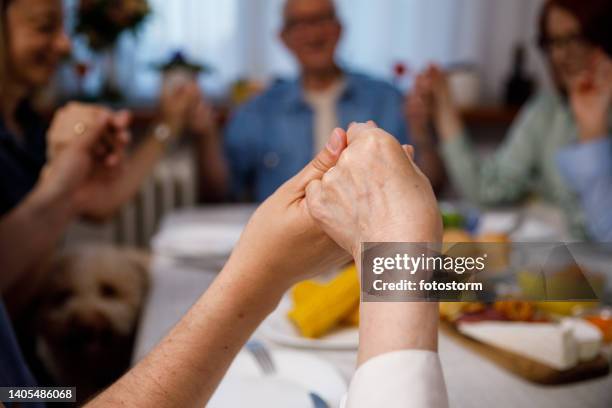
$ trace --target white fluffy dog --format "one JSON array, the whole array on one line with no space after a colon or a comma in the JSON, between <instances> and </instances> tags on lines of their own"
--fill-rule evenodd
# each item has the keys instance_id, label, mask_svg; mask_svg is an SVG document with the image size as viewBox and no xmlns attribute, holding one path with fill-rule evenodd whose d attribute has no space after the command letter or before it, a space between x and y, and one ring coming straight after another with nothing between
<instances>
[{"instance_id":1,"label":"white fluffy dog","mask_svg":"<svg viewBox=\"0 0 612 408\"><path fill-rule=\"evenodd\" d=\"M56 257L50 265L49 278L42 290L42 300L38 315L38 325L36 343L36 351L51 377L60 385L77 387L79 401L83 401L118 378L129 366L134 334L140 311L146 296L149 282L149 260L146 254L132 250L123 250L111 247L91 246L71 250Z\"/></svg>"}]
</instances>

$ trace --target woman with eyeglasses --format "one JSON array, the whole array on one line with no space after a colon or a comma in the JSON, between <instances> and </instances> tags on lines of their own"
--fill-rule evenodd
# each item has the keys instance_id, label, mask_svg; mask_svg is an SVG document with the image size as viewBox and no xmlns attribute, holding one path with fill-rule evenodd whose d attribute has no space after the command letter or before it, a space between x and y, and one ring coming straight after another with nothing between
<instances>
[{"instance_id":1,"label":"woman with eyeglasses","mask_svg":"<svg viewBox=\"0 0 612 408\"><path fill-rule=\"evenodd\" d=\"M612 155L610 146L612 117L610 106L610 84L612 80L609 60L604 51L611 49L612 37L609 32L612 3L608 0L548 0L544 6L540 18L538 43L548 63L556 87L555 91L542 91L529 102L516 121L502 146L487 160L481 161L477 158L452 97L446 78L439 68L432 66L418 77L409 100L409 110L414 113L416 122L420 118L430 119L440 136L442 156L451 180L464 198L482 205L499 205L516 203L534 192L563 210L566 215L571 233L579 239L603 240L594 220L588 221L575 185L565 177L574 167L597 166L597 156Z\"/></svg>"}]
</instances>

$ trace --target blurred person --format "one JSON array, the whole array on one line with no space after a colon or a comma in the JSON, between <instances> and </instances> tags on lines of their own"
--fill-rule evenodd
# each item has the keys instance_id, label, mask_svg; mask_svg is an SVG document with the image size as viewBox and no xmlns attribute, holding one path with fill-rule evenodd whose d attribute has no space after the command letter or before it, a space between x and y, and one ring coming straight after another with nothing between
<instances>
[{"instance_id":1,"label":"blurred person","mask_svg":"<svg viewBox=\"0 0 612 408\"><path fill-rule=\"evenodd\" d=\"M70 106L57 114L53 123L64 131L48 131L47 126L33 106L37 91L49 84L59 64L70 53L71 43L64 30L63 19L63 2L59 0L1 0L0 7L0 171L4 175L0 180L0 216L7 214L18 206L38 182L41 170L48 159L53 159L57 151L72 139L81 137L87 130L85 123L90 115L99 115L100 109ZM184 132L201 127L202 98L196 83L187 83L161 95L160 112L150 133L127 160L123 161L116 157L109 158L111 166L121 161L121 165L115 165L112 172L103 171L96 173L96 181L80 198L79 211L74 213L74 218L81 217L102 221L108 219L137 192L141 184L170 145ZM101 150L116 142L124 146L129 140L129 112L122 112L114 115L109 126L114 126L118 136L101 143ZM25 281L10 282L18 286L11 290L1 281L0 289L16 309L29 298L24 294L34 289L24 274ZM33 269L40 258L31 258Z\"/></svg>"},{"instance_id":2,"label":"blurred person","mask_svg":"<svg viewBox=\"0 0 612 408\"><path fill-rule=\"evenodd\" d=\"M2 262L2 272L0 282L4 299L8 293L22 298L28 290L22 288L14 289L15 282L23 280L31 287L37 286L37 281L40 277L31 273L32 265L43 260L60 239L68 225L80 212L84 203L83 197L99 183L99 173L112 171L107 162L117 162L122 156L115 150L108 151L102 155L96 153L111 133L116 133L114 114L105 108L72 105L60 112L49 131L51 137L56 132L64 133L78 120L86 129L82 134L56 152L54 159L46 164L43 173L32 190L15 208L0 218L0 258ZM0 361L0 385L5 386L35 386L36 382L25 363L4 306L4 301L0 301L0 346L2 357Z\"/></svg>"},{"instance_id":3,"label":"blurred person","mask_svg":"<svg viewBox=\"0 0 612 408\"><path fill-rule=\"evenodd\" d=\"M27 304L36 291L40 282L44 279L43 273L44 268L39 268L52 253L71 222L81 215L89 212L91 207L99 205L90 198L100 199L98 191L106 189L108 183L114 182L114 176L124 160L123 151L128 138L127 120L124 112L115 113L103 107L79 104L70 104L58 111L47 132L48 139L57 140L66 139L66 134L70 140L58 144L51 158L40 171L40 175L28 193L5 214L0 215L1 225L25 224L18 232L26 235L2 236L3 244L18 242L10 251L5 247L6 252L0 253L3 269L0 279L0 291L3 300L12 306L12 311L18 311ZM80 150L91 149L85 153L90 154L101 162L94 169L86 184L79 188L73 197L67 197L64 193L70 190L74 179L79 179L87 175L88 162L80 154L71 154L57 166L50 165L59 155L60 151L74 145L83 145L87 146ZM45 183L45 177L54 172L58 174L55 184ZM14 171L11 175L19 175L19 171Z\"/></svg>"},{"instance_id":4,"label":"blurred person","mask_svg":"<svg viewBox=\"0 0 612 408\"><path fill-rule=\"evenodd\" d=\"M539 43L550 66L550 71L557 88L556 92L542 91L531 100L517 119L504 143L493 156L481 162L476 156L450 92L445 75L434 65L418 77L411 95L412 103L432 121L441 139L441 151L449 176L464 198L485 205L513 204L531 193L538 193L547 201L556 205L564 211L572 234L579 238L598 239L597 235L590 231L585 220L585 211L571 185L562 176L563 169L558 166L558 157L563 152L597 136L608 141L612 124L609 103L600 103L594 110L588 105L594 101L575 96L573 84L600 63L602 50L610 47L609 27L601 16L609 15L612 3L607 0L549 0L544 5L540 19ZM571 166L571 161L562 161L561 167ZM609 84L610 78L602 80Z\"/></svg>"},{"instance_id":5,"label":"blurred person","mask_svg":"<svg viewBox=\"0 0 612 408\"><path fill-rule=\"evenodd\" d=\"M591 238L598 241L608 243L612 242L612 219L609 208L612 201L612 130L611 110L612 98L612 39L606 45L606 54L601 53L595 57L590 66L573 81L570 91L570 100L579 125L579 137L576 143L561 149L557 155L557 163L563 177L570 187L579 197L585 215L587 228ZM612 27L612 12L608 11L605 27Z\"/></svg>"},{"instance_id":6,"label":"blurred person","mask_svg":"<svg viewBox=\"0 0 612 408\"><path fill-rule=\"evenodd\" d=\"M206 405L236 355L258 326L277 306L286 291L297 282L310 278L334 266L339 266L358 254L361 241L439 242L441 238L441 220L430 183L413 162L411 149L400 145L392 136L369 123L352 126L347 134L339 129L334 131L326 147L303 170L283 185L259 207L250 220L227 263L210 287L171 331L145 358L108 389L97 396L87 406L116 406L197 407ZM378 395L387 407L406 406L410 403L421 403L435 408L448 406L445 387L437 354L437 305L432 303L412 304L363 304L363 327L360 334L359 368L349 390L347 407L372 406L372 395ZM75 189L80 178L67 183L61 177L63 166L76 162L68 155L76 155L87 164L85 143L75 144L57 158L46 182L63 189L67 185L74 186L66 194ZM0 376L15 381L14 375L26 368L22 364L13 366L0 365ZM1 340L11 333L10 327L0 319ZM2 345L13 360L19 353L11 344ZM347 185L341 175L354 175ZM386 379L387 394L378 384ZM13 233L7 228L0 230L0 234ZM378 376L376 383L366 381ZM74 177L74 171L64 173ZM371 201L374 196L384 199ZM20 224L12 224L17 231ZM355 198L360 205L353 206Z\"/></svg>"},{"instance_id":7,"label":"blurred person","mask_svg":"<svg viewBox=\"0 0 612 408\"><path fill-rule=\"evenodd\" d=\"M336 127L347 127L351 122L372 120L402 141L406 141L406 126L402 111L402 96L390 85L344 69L336 63L335 55L342 31L333 0L287 0L284 6L283 25L280 35L282 42L294 56L300 67L300 77L294 80L278 81L266 91L241 107L235 114L228 127L226 137L226 150L232 177L231 193L237 198L253 195L257 201L262 201L284 182L299 171L325 143L327 135Z\"/></svg>"},{"instance_id":8,"label":"blurred person","mask_svg":"<svg viewBox=\"0 0 612 408\"><path fill-rule=\"evenodd\" d=\"M0 170L5 176L0 181L0 214L5 214L24 198L36 182L48 156L53 155L57 145L65 142L65 138L78 136L79 130L58 135L60 140L46 140L46 125L34 108L32 101L37 91L49 84L61 61L70 53L71 45L70 40L64 31L62 0L1 0L1 17L2 32L0 40L0 88L2 92L0 99ZM141 183L172 141L185 131L194 126L195 111L200 105L201 98L196 83L188 83L162 94L160 105L160 113L148 138L141 144L105 190L96 191L97 196L90 197L90 205L82 215L97 219L107 219L136 192ZM130 121L125 112L121 120ZM78 127L78 117L72 125Z\"/></svg>"}]
</instances>

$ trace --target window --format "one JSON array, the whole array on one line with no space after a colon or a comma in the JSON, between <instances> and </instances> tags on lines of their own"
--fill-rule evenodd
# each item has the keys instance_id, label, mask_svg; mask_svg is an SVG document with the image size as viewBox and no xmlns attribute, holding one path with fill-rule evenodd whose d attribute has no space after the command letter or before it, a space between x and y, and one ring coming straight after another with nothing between
<instances>
[{"instance_id":1,"label":"window","mask_svg":"<svg viewBox=\"0 0 612 408\"><path fill-rule=\"evenodd\" d=\"M509 69L512 49L516 42L530 43L534 35L535 17L543 0L428 0L336 0L345 31L339 52L339 59L345 65L379 77L391 79L395 62L402 62L414 69L421 69L427 62L434 61L444 64L466 62L480 66L488 93L495 95ZM296 68L292 59L277 37L281 22L281 8L284 0L150 0L154 12L135 39L128 35L123 37L115 58L120 72L120 81L125 84L129 96L136 99L152 99L159 88L159 76L151 66L169 58L174 51L182 50L188 57L211 66L214 70L211 74L203 77L203 84L209 93L219 93L234 80L245 77L265 81L275 77L295 74ZM532 71L537 60L531 56Z\"/></svg>"}]
</instances>

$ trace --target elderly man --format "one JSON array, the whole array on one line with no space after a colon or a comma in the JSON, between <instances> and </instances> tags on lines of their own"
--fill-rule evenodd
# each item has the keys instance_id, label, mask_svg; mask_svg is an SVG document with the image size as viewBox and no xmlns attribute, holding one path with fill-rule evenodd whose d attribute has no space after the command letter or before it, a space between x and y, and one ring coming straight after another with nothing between
<instances>
[{"instance_id":1,"label":"elderly man","mask_svg":"<svg viewBox=\"0 0 612 408\"><path fill-rule=\"evenodd\" d=\"M335 58L336 49L342 32L342 27L332 0L287 0L284 10L284 25L280 34L282 41L295 57L300 66L301 74L299 78L291 81L280 81L271 86L266 92L248 103L237 112L230 123L226 137L226 147L233 180L231 193L240 198L250 195L258 201L264 200L312 159L313 153L322 149L329 135L336 126L345 128L352 122L375 121L379 126L395 136L402 142L406 142L406 126L402 112L403 100L399 92L390 85L344 69L337 64Z\"/></svg>"}]
</instances>

